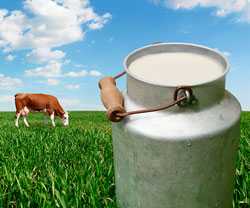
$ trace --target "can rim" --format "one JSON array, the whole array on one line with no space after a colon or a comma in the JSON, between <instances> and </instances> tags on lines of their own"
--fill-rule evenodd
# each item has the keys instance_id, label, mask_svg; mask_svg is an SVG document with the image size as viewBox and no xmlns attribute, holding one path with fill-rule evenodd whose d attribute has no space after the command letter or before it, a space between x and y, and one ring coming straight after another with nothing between
<instances>
[{"instance_id":1,"label":"can rim","mask_svg":"<svg viewBox=\"0 0 250 208\"><path fill-rule=\"evenodd\" d=\"M159 42L161 43L156 43L150 44L132 51L132 52L129 53L124 60L123 64L124 70L125 68L126 73L132 77L137 80L145 83L150 84L157 86L164 87L177 87L179 86L168 84L161 84L146 80L137 76L129 71L128 67L128 63L129 59L137 53L152 47L154 46L155 47L165 45L167 46L172 45L176 45L189 46L196 47L198 48L207 50L214 53L215 54L223 60L225 64L225 68L221 75L214 79L199 83L191 85L187 85L187 86L194 87L205 85L210 83L215 82L225 77L228 72L229 72L231 67L227 57L221 52L215 49L202 45L190 43L180 42Z\"/></svg>"}]
</instances>

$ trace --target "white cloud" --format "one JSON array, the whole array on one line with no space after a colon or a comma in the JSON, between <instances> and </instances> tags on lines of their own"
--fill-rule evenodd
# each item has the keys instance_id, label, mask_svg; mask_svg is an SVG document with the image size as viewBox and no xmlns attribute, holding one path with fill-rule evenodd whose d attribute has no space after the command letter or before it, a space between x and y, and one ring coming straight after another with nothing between
<instances>
[{"instance_id":1,"label":"white cloud","mask_svg":"<svg viewBox=\"0 0 250 208\"><path fill-rule=\"evenodd\" d=\"M5 74L0 74L0 89L14 89L14 88L22 86L23 84L22 80L18 79L19 78L14 78L3 75Z\"/></svg>"},{"instance_id":2,"label":"white cloud","mask_svg":"<svg viewBox=\"0 0 250 208\"><path fill-rule=\"evenodd\" d=\"M6 56L5 59L5 60L10 62L14 60L15 58L15 56L14 56L10 54Z\"/></svg>"},{"instance_id":3,"label":"white cloud","mask_svg":"<svg viewBox=\"0 0 250 208\"><path fill-rule=\"evenodd\" d=\"M57 86L60 82L60 81L56 79L52 79L50 77L47 81L48 85L53 86Z\"/></svg>"},{"instance_id":4,"label":"white cloud","mask_svg":"<svg viewBox=\"0 0 250 208\"><path fill-rule=\"evenodd\" d=\"M0 19L4 19L2 18L8 14L8 10L4 9L1 9L0 12Z\"/></svg>"},{"instance_id":5,"label":"white cloud","mask_svg":"<svg viewBox=\"0 0 250 208\"><path fill-rule=\"evenodd\" d=\"M96 70L91 70L89 73L90 76L98 77L102 75L102 73Z\"/></svg>"},{"instance_id":6,"label":"white cloud","mask_svg":"<svg viewBox=\"0 0 250 208\"><path fill-rule=\"evenodd\" d=\"M66 73L63 72L62 67L63 64L61 62L57 61L50 61L49 63L44 66L39 67L25 70L25 75L29 77L35 77L54 78L61 78L65 77L72 78L80 78L88 76L92 76L97 77L102 75L99 71L93 70L89 71L85 70L75 71L70 71Z\"/></svg>"},{"instance_id":7,"label":"white cloud","mask_svg":"<svg viewBox=\"0 0 250 208\"><path fill-rule=\"evenodd\" d=\"M17 11L7 12L7 10L0 10L0 44L1 48L3 48L8 51L10 51L10 49L17 49L21 47L27 47L29 43L27 41L28 38L25 38L25 36L24 32L28 30L31 26L29 23L28 19L24 13L20 11Z\"/></svg>"},{"instance_id":8,"label":"white cloud","mask_svg":"<svg viewBox=\"0 0 250 208\"><path fill-rule=\"evenodd\" d=\"M80 88L80 85L78 84L68 84L70 85L66 85L65 88L71 90L75 90Z\"/></svg>"},{"instance_id":9,"label":"white cloud","mask_svg":"<svg viewBox=\"0 0 250 208\"><path fill-rule=\"evenodd\" d=\"M0 10L0 45L5 48L9 47L13 49L35 48L51 48L75 42L83 39L85 33L82 28L84 24L91 29L101 29L111 18L111 14L107 13L103 15L98 15L90 5L89 0L60 0L62 1L54 0L24 0L24 11L13 11L9 12L6 10ZM28 16L28 12L32 14Z\"/></svg>"},{"instance_id":10,"label":"white cloud","mask_svg":"<svg viewBox=\"0 0 250 208\"><path fill-rule=\"evenodd\" d=\"M74 64L75 67L80 68L84 67L84 65L82 64Z\"/></svg>"},{"instance_id":11,"label":"white cloud","mask_svg":"<svg viewBox=\"0 0 250 208\"><path fill-rule=\"evenodd\" d=\"M60 50L56 50L52 51L51 49L47 48L38 48L31 51L31 52L27 54L27 59L28 57L29 61L37 63L45 63L54 60L60 60L64 58L65 57L65 53L64 52Z\"/></svg>"},{"instance_id":12,"label":"white cloud","mask_svg":"<svg viewBox=\"0 0 250 208\"><path fill-rule=\"evenodd\" d=\"M15 50L29 49L33 50L28 55L29 58L40 63L61 59L65 56L64 52L57 50L53 51L51 49L72 43L74 42L83 40L86 28L93 30L101 29L112 17L110 13L104 13L102 16L96 13L88 0L23 0L24 9L22 10L9 11L5 9L0 9L0 48L5 52L9 52Z\"/></svg>"},{"instance_id":13,"label":"white cloud","mask_svg":"<svg viewBox=\"0 0 250 208\"><path fill-rule=\"evenodd\" d=\"M15 106L14 99L15 101L14 94L12 95L5 94L7 95L0 95L0 107L1 105L0 111L11 111L9 110L13 111L15 110Z\"/></svg>"},{"instance_id":14,"label":"white cloud","mask_svg":"<svg viewBox=\"0 0 250 208\"><path fill-rule=\"evenodd\" d=\"M42 67L39 67L32 69L25 70L25 74L26 76L35 77L40 77L51 78L60 77L62 74L62 70L61 68L62 64L60 62L52 61L46 65Z\"/></svg>"},{"instance_id":15,"label":"white cloud","mask_svg":"<svg viewBox=\"0 0 250 208\"><path fill-rule=\"evenodd\" d=\"M83 77L87 76L98 77L102 75L102 73L96 70L92 70L88 71L86 70L83 70L79 71L72 71L65 74L63 75L66 77L76 78L79 77Z\"/></svg>"},{"instance_id":16,"label":"white cloud","mask_svg":"<svg viewBox=\"0 0 250 208\"><path fill-rule=\"evenodd\" d=\"M0 103L9 103L13 102L14 98L14 96L6 95L1 95L0 98Z\"/></svg>"},{"instance_id":17,"label":"white cloud","mask_svg":"<svg viewBox=\"0 0 250 208\"><path fill-rule=\"evenodd\" d=\"M97 16L94 20L94 21L88 24L88 27L93 30L97 30L103 28L103 27L112 17L113 16L109 13L107 13L102 16Z\"/></svg>"},{"instance_id":18,"label":"white cloud","mask_svg":"<svg viewBox=\"0 0 250 208\"><path fill-rule=\"evenodd\" d=\"M64 98L60 99L60 100L63 106L67 109L72 109L76 110L77 109L81 109L80 104L81 106L81 100L72 98L73 99L67 98Z\"/></svg>"},{"instance_id":19,"label":"white cloud","mask_svg":"<svg viewBox=\"0 0 250 208\"><path fill-rule=\"evenodd\" d=\"M155 4L159 4L163 3L165 5L170 8L177 9L191 9L195 7L211 7L216 9L216 13L215 14L222 17L233 13L237 13L240 14L240 21L245 21L250 23L250 1L248 0L198 0L150 0Z\"/></svg>"},{"instance_id":20,"label":"white cloud","mask_svg":"<svg viewBox=\"0 0 250 208\"><path fill-rule=\"evenodd\" d=\"M83 71L72 71L65 74L64 75L64 76L74 78L80 77L84 77L88 75L88 72L85 70L81 70Z\"/></svg>"},{"instance_id":21,"label":"white cloud","mask_svg":"<svg viewBox=\"0 0 250 208\"><path fill-rule=\"evenodd\" d=\"M232 56L231 55L231 53L230 52L224 51L223 54L228 57Z\"/></svg>"},{"instance_id":22,"label":"white cloud","mask_svg":"<svg viewBox=\"0 0 250 208\"><path fill-rule=\"evenodd\" d=\"M71 60L70 59L66 59L63 63L65 65L72 63L71 62Z\"/></svg>"}]
</instances>

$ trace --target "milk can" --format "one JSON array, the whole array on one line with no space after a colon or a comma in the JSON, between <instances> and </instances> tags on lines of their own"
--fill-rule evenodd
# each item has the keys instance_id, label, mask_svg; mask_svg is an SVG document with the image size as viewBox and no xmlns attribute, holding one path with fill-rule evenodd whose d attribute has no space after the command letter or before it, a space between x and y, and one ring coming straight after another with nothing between
<instances>
[{"instance_id":1,"label":"milk can","mask_svg":"<svg viewBox=\"0 0 250 208\"><path fill-rule=\"evenodd\" d=\"M159 43L147 46L132 52L124 61L124 72L114 77L107 77L101 80L99 84L102 100L107 110L108 118L113 121L112 125L116 194L117 202L120 208L232 208L232 203L234 184L235 162L240 135L240 118L241 108L239 103L233 95L225 89L225 77L229 69L229 65L225 57L217 51L200 45L177 43ZM127 75L127 91L121 94L116 86L115 80L125 74Z\"/></svg>"}]
</instances>

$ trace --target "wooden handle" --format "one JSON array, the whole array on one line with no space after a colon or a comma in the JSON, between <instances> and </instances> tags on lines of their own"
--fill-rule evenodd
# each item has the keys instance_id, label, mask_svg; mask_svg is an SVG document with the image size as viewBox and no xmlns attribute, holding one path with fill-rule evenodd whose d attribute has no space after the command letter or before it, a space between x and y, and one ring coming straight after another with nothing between
<instances>
[{"instance_id":1,"label":"wooden handle","mask_svg":"<svg viewBox=\"0 0 250 208\"><path fill-rule=\"evenodd\" d=\"M122 120L124 118L122 117L117 116L117 113L123 113L125 112L124 103L124 99L122 94L116 86L116 83L114 78L110 77L106 77L102 79L101 79L99 83L99 87L101 91L101 99L104 105L107 110L107 115L110 121L111 120L113 122L118 122Z\"/></svg>"}]
</instances>

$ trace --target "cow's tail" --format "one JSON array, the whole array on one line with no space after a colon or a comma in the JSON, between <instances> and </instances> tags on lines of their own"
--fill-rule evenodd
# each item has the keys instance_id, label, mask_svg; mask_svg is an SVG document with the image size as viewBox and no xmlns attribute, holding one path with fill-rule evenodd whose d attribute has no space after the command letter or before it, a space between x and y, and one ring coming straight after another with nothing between
<instances>
[{"instance_id":1,"label":"cow's tail","mask_svg":"<svg viewBox=\"0 0 250 208\"><path fill-rule=\"evenodd\" d=\"M17 93L17 95L16 93L14 97L16 98L18 96L22 95L22 93Z\"/></svg>"},{"instance_id":2,"label":"cow's tail","mask_svg":"<svg viewBox=\"0 0 250 208\"><path fill-rule=\"evenodd\" d=\"M23 98L28 94L25 93L19 93L15 94L15 99L18 98L22 99Z\"/></svg>"}]
</instances>

